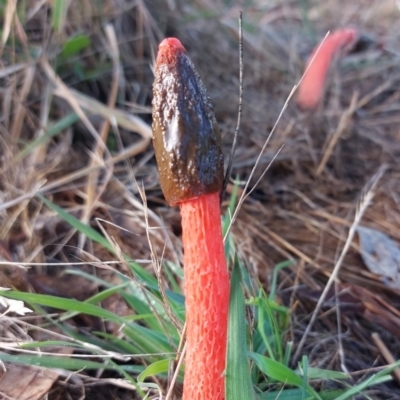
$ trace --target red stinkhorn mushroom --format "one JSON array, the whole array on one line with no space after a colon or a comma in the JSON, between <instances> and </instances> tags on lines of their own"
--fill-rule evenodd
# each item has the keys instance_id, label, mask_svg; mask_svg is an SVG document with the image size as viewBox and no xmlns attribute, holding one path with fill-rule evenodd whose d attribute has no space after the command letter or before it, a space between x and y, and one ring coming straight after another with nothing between
<instances>
[{"instance_id":1,"label":"red stinkhorn mushroom","mask_svg":"<svg viewBox=\"0 0 400 400\"><path fill-rule=\"evenodd\" d=\"M356 30L352 29L341 29L334 32L327 37L321 45L316 46L308 60L305 75L299 86L297 100L299 107L303 109L316 109L322 98L326 76L331 62L336 53L344 48L349 49L356 41L358 34Z\"/></svg>"},{"instance_id":2,"label":"red stinkhorn mushroom","mask_svg":"<svg viewBox=\"0 0 400 400\"><path fill-rule=\"evenodd\" d=\"M221 400L225 399L224 376L226 353L228 311L229 303L229 276L224 251L220 217L220 194L223 182L223 159L219 129L214 115L212 103L207 94L203 84L184 48L178 39L168 38L159 45L153 90L153 140L160 176L161 186L166 200L172 205L179 204L181 209L184 253L185 296L187 340L183 400Z\"/></svg>"}]
</instances>

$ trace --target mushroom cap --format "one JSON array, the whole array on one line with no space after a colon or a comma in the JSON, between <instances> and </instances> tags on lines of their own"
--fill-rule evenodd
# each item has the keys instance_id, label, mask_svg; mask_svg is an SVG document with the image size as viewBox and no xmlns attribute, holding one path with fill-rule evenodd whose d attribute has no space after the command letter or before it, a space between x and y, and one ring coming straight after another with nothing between
<instances>
[{"instance_id":1,"label":"mushroom cap","mask_svg":"<svg viewBox=\"0 0 400 400\"><path fill-rule=\"evenodd\" d=\"M152 125L155 154L159 169L161 186L165 197L169 204L174 205L198 197L203 194L220 192L222 188L224 171L223 158L219 128L213 110L213 105L200 78L193 64L180 41L175 38L167 38L160 43L157 58L153 91L152 113L153 121Z\"/></svg>"}]
</instances>

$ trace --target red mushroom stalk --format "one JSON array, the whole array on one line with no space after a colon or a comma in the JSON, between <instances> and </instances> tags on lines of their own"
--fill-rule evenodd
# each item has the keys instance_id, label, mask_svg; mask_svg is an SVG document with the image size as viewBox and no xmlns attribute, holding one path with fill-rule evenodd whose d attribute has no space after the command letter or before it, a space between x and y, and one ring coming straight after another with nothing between
<instances>
[{"instance_id":1,"label":"red mushroom stalk","mask_svg":"<svg viewBox=\"0 0 400 400\"><path fill-rule=\"evenodd\" d=\"M329 67L334 56L341 50L345 48L349 49L356 41L358 34L356 30L352 29L341 29L334 32L327 37L321 45L321 43L316 46L308 60L306 68L307 71L298 89L297 103L301 109L315 109L321 101L324 89L326 77Z\"/></svg>"},{"instance_id":2,"label":"red mushroom stalk","mask_svg":"<svg viewBox=\"0 0 400 400\"><path fill-rule=\"evenodd\" d=\"M225 398L224 378L229 300L229 276L224 251L220 215L220 194L223 182L223 159L219 129L214 115L212 103L198 74L180 41L174 38L167 38L159 45L153 90L153 140L160 176L161 186L166 200L172 205L180 205L181 210L184 253L185 295L187 340L183 400L221 400Z\"/></svg>"}]
</instances>

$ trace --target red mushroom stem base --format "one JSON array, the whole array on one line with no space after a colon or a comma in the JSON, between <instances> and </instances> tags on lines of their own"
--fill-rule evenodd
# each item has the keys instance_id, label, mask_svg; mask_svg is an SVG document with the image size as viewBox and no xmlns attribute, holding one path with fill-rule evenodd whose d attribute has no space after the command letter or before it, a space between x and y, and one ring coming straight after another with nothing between
<instances>
[{"instance_id":1,"label":"red mushroom stem base","mask_svg":"<svg viewBox=\"0 0 400 400\"><path fill-rule=\"evenodd\" d=\"M183 400L221 400L225 399L224 375L226 356L227 330L229 299L229 276L224 251L220 220L220 200L219 193L212 193L181 203L181 209L184 251L187 337L187 343Z\"/></svg>"}]
</instances>

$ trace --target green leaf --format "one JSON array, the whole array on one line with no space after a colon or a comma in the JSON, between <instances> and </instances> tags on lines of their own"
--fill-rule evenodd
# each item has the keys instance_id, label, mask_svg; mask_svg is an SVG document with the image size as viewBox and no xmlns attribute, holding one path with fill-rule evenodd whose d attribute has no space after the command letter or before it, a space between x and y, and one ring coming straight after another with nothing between
<instances>
[{"instance_id":1,"label":"green leaf","mask_svg":"<svg viewBox=\"0 0 400 400\"><path fill-rule=\"evenodd\" d=\"M145 379L149 377L154 375L158 375L163 373L167 373L168 371L171 360L171 358L167 358L169 359L163 359L155 362L149 365L143 372L138 375L137 380L139 382L144 382Z\"/></svg>"},{"instance_id":2,"label":"green leaf","mask_svg":"<svg viewBox=\"0 0 400 400\"><path fill-rule=\"evenodd\" d=\"M246 339L246 332L247 326L245 316L245 304L244 297L241 285L241 279L239 262L237 257L235 257L234 266L231 279L230 308L229 309L228 335L227 363L226 372L226 400L255 400L251 379L249 361L247 356Z\"/></svg>"},{"instance_id":3,"label":"green leaf","mask_svg":"<svg viewBox=\"0 0 400 400\"><path fill-rule=\"evenodd\" d=\"M65 42L61 52L61 56L65 59L66 59L73 56L77 54L82 50L86 48L90 45L90 39L87 35L83 34L79 34L70 38Z\"/></svg>"},{"instance_id":4,"label":"green leaf","mask_svg":"<svg viewBox=\"0 0 400 400\"><path fill-rule=\"evenodd\" d=\"M294 371L282 364L276 361L262 355L252 352L248 352L249 356L253 359L260 370L269 377L274 380L290 385L296 386L302 389L303 383L303 379L297 375ZM320 397L311 386L307 384L307 392L311 394L318 399L322 399Z\"/></svg>"}]
</instances>

